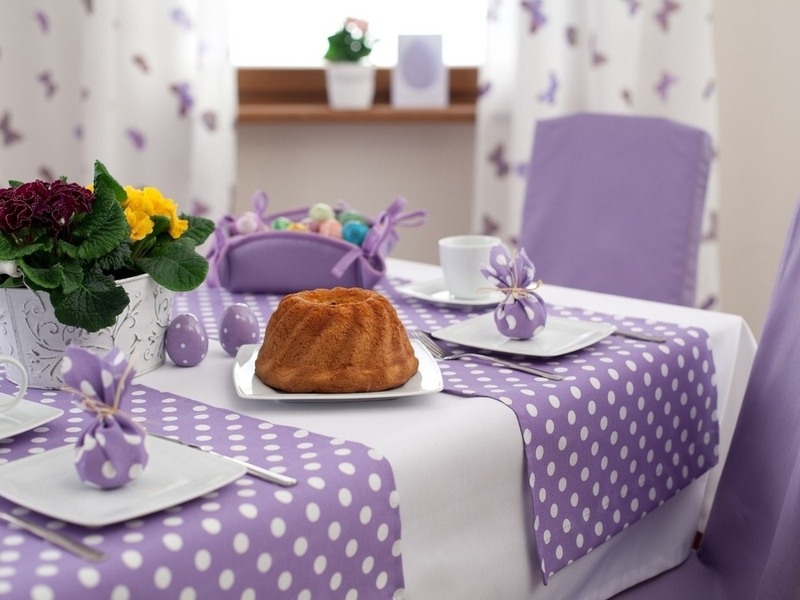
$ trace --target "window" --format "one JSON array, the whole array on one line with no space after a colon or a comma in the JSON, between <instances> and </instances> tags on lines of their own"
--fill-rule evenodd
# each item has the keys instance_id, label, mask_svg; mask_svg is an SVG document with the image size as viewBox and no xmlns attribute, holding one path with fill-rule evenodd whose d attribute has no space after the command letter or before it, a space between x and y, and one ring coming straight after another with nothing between
<instances>
[{"instance_id":1,"label":"window","mask_svg":"<svg viewBox=\"0 0 800 600\"><path fill-rule=\"evenodd\" d=\"M230 56L233 65L241 68L264 67L321 68L327 47L327 37L337 31L347 16L369 21L371 35L378 40L369 58L379 67L392 67L397 62L397 36L401 34L443 34L443 61L450 67L478 66L483 62L486 49L486 22L487 0L348 0L229 0Z\"/></svg>"}]
</instances>

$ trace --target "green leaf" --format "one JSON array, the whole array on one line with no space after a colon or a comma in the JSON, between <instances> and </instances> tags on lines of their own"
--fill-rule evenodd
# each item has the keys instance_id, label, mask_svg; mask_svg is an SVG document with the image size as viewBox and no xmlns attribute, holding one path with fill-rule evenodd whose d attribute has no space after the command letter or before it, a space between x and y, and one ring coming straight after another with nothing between
<instances>
[{"instance_id":1,"label":"green leaf","mask_svg":"<svg viewBox=\"0 0 800 600\"><path fill-rule=\"evenodd\" d=\"M153 231L147 237L151 236L155 237L164 232L168 231L170 224L170 218L162 215L151 215L150 218L153 223Z\"/></svg>"},{"instance_id":2,"label":"green leaf","mask_svg":"<svg viewBox=\"0 0 800 600\"><path fill-rule=\"evenodd\" d=\"M8 239L6 235L0 233L0 260L13 260L30 255L40 250L48 250L48 243L37 242L24 246L18 246Z\"/></svg>"},{"instance_id":3,"label":"green leaf","mask_svg":"<svg viewBox=\"0 0 800 600\"><path fill-rule=\"evenodd\" d=\"M119 245L107 254L102 256L97 259L97 264L102 271L107 272L113 272L124 268L129 262L131 255L131 244L127 242Z\"/></svg>"},{"instance_id":4,"label":"green leaf","mask_svg":"<svg viewBox=\"0 0 800 600\"><path fill-rule=\"evenodd\" d=\"M75 289L71 293L61 294L56 291L50 294L57 319L65 325L80 327L90 332L94 332L114 324L117 317L129 303L129 298L124 289L117 285L113 277L99 274L96 270L86 274L81 285Z\"/></svg>"},{"instance_id":5,"label":"green leaf","mask_svg":"<svg viewBox=\"0 0 800 600\"><path fill-rule=\"evenodd\" d=\"M215 228L214 222L204 217L180 214L180 219L186 219L189 223L189 227L179 239L182 241L190 242L195 246L202 244L213 232Z\"/></svg>"},{"instance_id":6,"label":"green leaf","mask_svg":"<svg viewBox=\"0 0 800 600\"><path fill-rule=\"evenodd\" d=\"M51 266L42 267L29 264L23 260L17 262L25 277L38 286L45 289L60 288L64 282L64 268L63 264L55 264Z\"/></svg>"},{"instance_id":7,"label":"green leaf","mask_svg":"<svg viewBox=\"0 0 800 600\"><path fill-rule=\"evenodd\" d=\"M125 241L130 236L130 229L121 206L112 195L107 194L99 196L96 195L93 205L92 212L87 214L73 229L73 237L80 241L76 244L75 257L86 260L97 258L111 251Z\"/></svg>"},{"instance_id":8,"label":"green leaf","mask_svg":"<svg viewBox=\"0 0 800 600\"><path fill-rule=\"evenodd\" d=\"M204 281L208 271L208 263L206 259L197 253L192 245L187 243L182 243L178 241L169 244L155 247L148 256L135 260L136 267L151 275L156 282L173 291L188 291L196 288Z\"/></svg>"},{"instance_id":9,"label":"green leaf","mask_svg":"<svg viewBox=\"0 0 800 600\"><path fill-rule=\"evenodd\" d=\"M62 292L66 294L70 293L77 289L82 285L85 275L83 267L79 261L73 260L68 261L62 260L61 265L63 268Z\"/></svg>"}]
</instances>

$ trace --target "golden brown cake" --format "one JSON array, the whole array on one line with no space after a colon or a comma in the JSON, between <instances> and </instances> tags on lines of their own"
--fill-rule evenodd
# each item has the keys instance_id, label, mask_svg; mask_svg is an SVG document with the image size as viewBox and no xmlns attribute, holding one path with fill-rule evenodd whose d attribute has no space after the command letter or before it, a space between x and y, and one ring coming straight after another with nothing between
<instances>
[{"instance_id":1,"label":"golden brown cake","mask_svg":"<svg viewBox=\"0 0 800 600\"><path fill-rule=\"evenodd\" d=\"M349 393L382 391L403 385L418 371L418 362L406 332L394 308L385 297L375 292L359 288L333 288L298 292L284 297L268 322L263 343L256 358L255 373L266 385L279 390L295 393Z\"/></svg>"}]
</instances>

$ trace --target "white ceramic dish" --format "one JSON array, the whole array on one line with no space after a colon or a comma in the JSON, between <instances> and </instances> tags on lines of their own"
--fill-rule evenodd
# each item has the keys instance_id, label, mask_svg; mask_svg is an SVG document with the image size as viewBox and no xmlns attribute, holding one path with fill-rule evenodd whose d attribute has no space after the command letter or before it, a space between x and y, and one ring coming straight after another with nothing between
<instances>
[{"instance_id":1,"label":"white ceramic dish","mask_svg":"<svg viewBox=\"0 0 800 600\"><path fill-rule=\"evenodd\" d=\"M0 413L0 439L6 439L27 431L44 424L54 419L63 414L63 410L58 408L23 399L12 409L4 413Z\"/></svg>"},{"instance_id":2,"label":"white ceramic dish","mask_svg":"<svg viewBox=\"0 0 800 600\"><path fill-rule=\"evenodd\" d=\"M404 385L393 389L383 391L343 394L325 394L321 393L303 394L295 394L279 391L264 384L255 374L255 361L260 345L243 345L238 351L233 372L234 385L237 393L241 398L290 402L350 402L374 400L385 400L437 392L443 390L443 379L437 363L427 350L417 340L410 340L419 362L418 372Z\"/></svg>"},{"instance_id":3,"label":"white ceramic dish","mask_svg":"<svg viewBox=\"0 0 800 600\"><path fill-rule=\"evenodd\" d=\"M226 459L168 441L148 437L149 461L140 477L123 487L111 490L100 490L92 488L80 481L73 463L74 445L69 445L0 465L0 495L17 504L59 520L91 527L97 527L124 521L162 510L196 498L230 483L246 473L244 467Z\"/></svg>"},{"instance_id":4,"label":"white ceramic dish","mask_svg":"<svg viewBox=\"0 0 800 600\"><path fill-rule=\"evenodd\" d=\"M488 313L433 332L433 337L473 348L534 357L548 358L571 353L591 345L611 335L617 328L613 325L549 316L544 330L529 340L516 340L508 338L499 333L495 325L493 313Z\"/></svg>"},{"instance_id":5,"label":"white ceramic dish","mask_svg":"<svg viewBox=\"0 0 800 600\"><path fill-rule=\"evenodd\" d=\"M431 280L404 284L397 287L396 290L401 293L419 299L434 303L455 306L489 306L498 304L506 296L502 292L496 291L487 291L485 295L476 299L464 299L453 297L446 287L443 278L439 278Z\"/></svg>"}]
</instances>

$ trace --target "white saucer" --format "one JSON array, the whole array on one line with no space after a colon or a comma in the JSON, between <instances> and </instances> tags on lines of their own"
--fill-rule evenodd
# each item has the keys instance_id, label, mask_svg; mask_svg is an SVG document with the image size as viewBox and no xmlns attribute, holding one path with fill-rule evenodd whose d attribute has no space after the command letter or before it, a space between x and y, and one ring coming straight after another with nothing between
<instances>
[{"instance_id":1,"label":"white saucer","mask_svg":"<svg viewBox=\"0 0 800 600\"><path fill-rule=\"evenodd\" d=\"M434 337L450 342L479 349L526 356L547 358L571 353L591 345L611 335L617 328L613 325L552 316L547 317L545 328L531 339L525 340L513 339L503 336L497 329L492 312L455 324L431 333Z\"/></svg>"},{"instance_id":2,"label":"white saucer","mask_svg":"<svg viewBox=\"0 0 800 600\"><path fill-rule=\"evenodd\" d=\"M139 478L120 488L109 490L98 490L81 482L73 462L74 444L16 460L0 466L0 495L15 503L53 518L76 524L94 527L125 521L168 508L196 498L230 483L245 474L245 467L224 458L158 438L148 437L149 461Z\"/></svg>"},{"instance_id":3,"label":"white saucer","mask_svg":"<svg viewBox=\"0 0 800 600\"><path fill-rule=\"evenodd\" d=\"M419 341L411 340L411 344L419 361L418 372L403 386L383 391L342 394L326 394L322 393L296 394L278 391L264 384L255 373L255 362L260 346L255 344L241 346L237 354L233 372L234 385L237 393L241 398L290 402L350 402L374 400L386 400L437 392L443 390L443 381L440 369L436 361Z\"/></svg>"},{"instance_id":4,"label":"white saucer","mask_svg":"<svg viewBox=\"0 0 800 600\"><path fill-rule=\"evenodd\" d=\"M396 287L397 292L416 298L430 302L454 306L487 306L499 304L505 296L504 292L496 291L487 291L482 297L475 299L466 299L454 297L448 290L442 278L430 280L405 284Z\"/></svg>"},{"instance_id":5,"label":"white saucer","mask_svg":"<svg viewBox=\"0 0 800 600\"><path fill-rule=\"evenodd\" d=\"M63 414L64 411L58 408L22 399L15 407L8 411L0 414L0 439L4 439L9 438L32 429L50 421Z\"/></svg>"}]
</instances>

